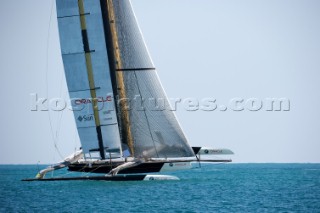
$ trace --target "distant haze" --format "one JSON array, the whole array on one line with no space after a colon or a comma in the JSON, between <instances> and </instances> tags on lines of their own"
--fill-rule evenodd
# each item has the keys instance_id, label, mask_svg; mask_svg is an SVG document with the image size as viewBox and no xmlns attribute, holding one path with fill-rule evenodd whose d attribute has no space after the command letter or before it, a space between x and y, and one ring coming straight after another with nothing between
<instances>
[{"instance_id":1,"label":"distant haze","mask_svg":"<svg viewBox=\"0 0 320 213\"><path fill-rule=\"evenodd\" d=\"M320 39L320 0L245 0L241 1L195 0L132 0L133 5L146 41L163 85L170 98L192 98L198 100L209 98L216 100L217 109L213 111L194 110L188 112L182 105L178 105L177 116L191 145L232 149L236 153L232 158L235 163L252 162L320 162ZM71 110L50 113L50 120L47 112L31 112L31 93L37 93L39 97L48 98L68 98L60 49L55 8L55 3L51 0L30 0L26 1L10 0L1 0L0 7L1 51L0 55L1 91L1 121L0 164L53 163L70 154L80 146ZM266 110L270 98L282 98L290 102L290 110L274 111ZM244 102L236 102L245 108L241 111L228 109L224 112L222 105L229 107L234 103L234 99ZM256 110L252 104L263 104L262 109ZM52 19L49 15L53 4Z\"/></svg>"}]
</instances>

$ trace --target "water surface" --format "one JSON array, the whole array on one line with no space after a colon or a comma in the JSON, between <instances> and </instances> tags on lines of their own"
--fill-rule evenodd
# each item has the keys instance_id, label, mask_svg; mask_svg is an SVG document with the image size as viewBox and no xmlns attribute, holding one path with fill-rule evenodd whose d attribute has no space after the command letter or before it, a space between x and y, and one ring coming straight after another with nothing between
<instances>
[{"instance_id":1,"label":"water surface","mask_svg":"<svg viewBox=\"0 0 320 213\"><path fill-rule=\"evenodd\" d=\"M320 212L320 164L233 164L211 165L206 164L199 169L173 173L168 173L179 177L181 181L157 181L125 182L90 181L35 182L21 182L20 179L34 177L38 170L37 165L0 165L0 212L41 212L45 211L56 212L158 212L290 212L301 212L305 213ZM62 174L55 172L55 176ZM67 173L66 169L61 173Z\"/></svg>"}]
</instances>

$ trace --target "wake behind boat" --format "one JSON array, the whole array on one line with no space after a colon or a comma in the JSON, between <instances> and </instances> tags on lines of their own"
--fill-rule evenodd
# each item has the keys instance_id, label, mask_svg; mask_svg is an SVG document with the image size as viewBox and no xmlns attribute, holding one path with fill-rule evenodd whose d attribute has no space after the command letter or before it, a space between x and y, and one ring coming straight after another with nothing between
<instances>
[{"instance_id":1,"label":"wake behind boat","mask_svg":"<svg viewBox=\"0 0 320 213\"><path fill-rule=\"evenodd\" d=\"M160 180L177 179L171 176L159 176L137 175L137 173L153 173L188 169L192 169L192 163L207 162L230 162L231 160L212 159L202 157L233 154L231 150L200 147L191 147L174 114L170 107L169 101L159 80L156 69L150 57L132 7L131 0L56 0L61 50L69 93L82 149L68 157L64 161L40 171L36 178L31 180L51 181L56 180L140 180L149 179ZM104 173L105 176L58 178L45 178L46 173L66 167L71 171L91 173Z\"/></svg>"}]
</instances>

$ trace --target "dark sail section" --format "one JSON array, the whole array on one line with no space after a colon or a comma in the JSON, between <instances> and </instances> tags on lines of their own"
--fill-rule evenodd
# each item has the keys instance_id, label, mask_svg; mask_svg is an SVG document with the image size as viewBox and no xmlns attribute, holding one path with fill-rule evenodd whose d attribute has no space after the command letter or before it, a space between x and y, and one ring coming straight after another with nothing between
<instances>
[{"instance_id":1,"label":"dark sail section","mask_svg":"<svg viewBox=\"0 0 320 213\"><path fill-rule=\"evenodd\" d=\"M121 125L124 130L123 133L127 135L127 143L131 151L135 157L188 157L195 156L174 114L170 109L166 95L161 85L136 20L131 4L130 0L105 0L105 5L101 8L107 14L110 34L112 43L114 60L118 91L122 104L119 109L121 114ZM125 104L129 109L124 106Z\"/></svg>"}]
</instances>

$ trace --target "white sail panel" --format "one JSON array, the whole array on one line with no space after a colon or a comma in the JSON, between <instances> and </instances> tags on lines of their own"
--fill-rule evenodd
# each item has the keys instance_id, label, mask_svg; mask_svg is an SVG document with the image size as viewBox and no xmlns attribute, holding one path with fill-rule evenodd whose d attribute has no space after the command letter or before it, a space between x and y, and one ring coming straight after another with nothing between
<instances>
[{"instance_id":1,"label":"white sail panel","mask_svg":"<svg viewBox=\"0 0 320 213\"><path fill-rule=\"evenodd\" d=\"M93 76L95 83L96 88L103 88L108 93L113 93L113 90L111 82L110 74L110 70L108 62L107 52L105 50L103 51L98 51L96 50L90 54L91 56L93 75ZM89 42L91 45L90 31L88 33ZM109 82L111 83L106 83Z\"/></svg>"},{"instance_id":2,"label":"white sail panel","mask_svg":"<svg viewBox=\"0 0 320 213\"><path fill-rule=\"evenodd\" d=\"M65 73L67 82L68 89L70 92L75 91L79 91L88 90L90 89L87 70L86 67L86 61L85 56L82 52L82 54L70 54L64 55L62 56L64 64ZM89 98L92 96L89 94L90 96L89 96L85 98Z\"/></svg>"},{"instance_id":3,"label":"white sail panel","mask_svg":"<svg viewBox=\"0 0 320 213\"><path fill-rule=\"evenodd\" d=\"M83 42L81 30L81 25L80 21L79 16L70 16L72 17L66 16L68 17L64 17L58 18L59 31L60 37L60 41L62 54L67 54L82 53L83 51Z\"/></svg>"},{"instance_id":4,"label":"white sail panel","mask_svg":"<svg viewBox=\"0 0 320 213\"><path fill-rule=\"evenodd\" d=\"M79 13L78 0L56 0L57 8L57 17L59 18L68 16L72 16L79 15Z\"/></svg>"},{"instance_id":5,"label":"white sail panel","mask_svg":"<svg viewBox=\"0 0 320 213\"><path fill-rule=\"evenodd\" d=\"M85 13L96 14L97 14L101 16L101 11L100 0L83 0L84 4L84 7Z\"/></svg>"},{"instance_id":6,"label":"white sail panel","mask_svg":"<svg viewBox=\"0 0 320 213\"><path fill-rule=\"evenodd\" d=\"M109 125L105 126L101 126L101 130L102 134L103 142L105 149L107 152L109 151L113 153L117 153L115 152L121 153L121 148L119 145L120 138L118 126L117 124ZM106 157L108 157L107 155Z\"/></svg>"},{"instance_id":7,"label":"white sail panel","mask_svg":"<svg viewBox=\"0 0 320 213\"><path fill-rule=\"evenodd\" d=\"M98 144L97 129L94 127L88 127L86 128L78 128L78 131L81 142L83 153L88 154L88 153L93 154L98 152L99 148Z\"/></svg>"}]
</instances>

